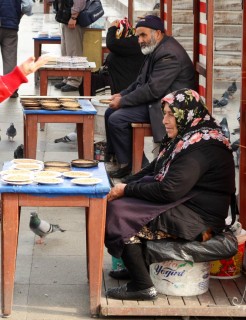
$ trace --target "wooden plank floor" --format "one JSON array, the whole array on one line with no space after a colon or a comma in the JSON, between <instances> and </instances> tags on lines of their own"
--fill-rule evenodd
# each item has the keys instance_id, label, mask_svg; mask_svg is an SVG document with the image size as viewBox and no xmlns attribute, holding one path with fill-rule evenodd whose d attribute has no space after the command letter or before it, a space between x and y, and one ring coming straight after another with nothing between
<instances>
[{"instance_id":1,"label":"wooden plank floor","mask_svg":"<svg viewBox=\"0 0 246 320\"><path fill-rule=\"evenodd\" d=\"M107 299L105 295L105 289L121 285L126 281L118 281L111 278L107 275L110 270L104 269L104 282L102 291L101 308L101 316L137 316L141 318L144 317L167 317L175 319L202 319L236 319L236 317L246 319L246 279L245 275L234 279L209 279L209 291L201 295L188 297L182 297L163 295L159 295L159 298L155 301L126 301Z\"/></svg>"}]
</instances>

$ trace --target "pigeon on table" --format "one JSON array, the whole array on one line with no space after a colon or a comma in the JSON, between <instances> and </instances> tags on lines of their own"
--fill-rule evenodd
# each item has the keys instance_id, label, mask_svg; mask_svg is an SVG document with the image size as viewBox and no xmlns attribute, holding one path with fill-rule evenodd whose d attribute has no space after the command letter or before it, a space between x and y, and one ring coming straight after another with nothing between
<instances>
[{"instance_id":1,"label":"pigeon on table","mask_svg":"<svg viewBox=\"0 0 246 320\"><path fill-rule=\"evenodd\" d=\"M29 227L34 233L40 237L40 239L35 242L39 244L45 243L44 242L44 238L49 234L57 231L64 232L67 230L61 229L59 225L51 224L48 222L39 218L37 213L35 212L31 212L30 217Z\"/></svg>"},{"instance_id":2,"label":"pigeon on table","mask_svg":"<svg viewBox=\"0 0 246 320\"><path fill-rule=\"evenodd\" d=\"M9 128L7 128L6 133L7 137L8 135L8 140L14 141L13 140L13 138L16 136L17 132L16 128L15 128L13 123L11 123Z\"/></svg>"}]
</instances>

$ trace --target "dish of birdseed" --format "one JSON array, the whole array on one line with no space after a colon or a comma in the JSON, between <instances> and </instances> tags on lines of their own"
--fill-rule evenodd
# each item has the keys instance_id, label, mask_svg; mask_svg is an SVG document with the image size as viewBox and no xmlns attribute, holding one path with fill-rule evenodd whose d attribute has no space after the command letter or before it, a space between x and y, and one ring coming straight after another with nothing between
<instances>
[{"instance_id":1,"label":"dish of birdseed","mask_svg":"<svg viewBox=\"0 0 246 320\"><path fill-rule=\"evenodd\" d=\"M92 176L92 173L81 171L67 171L69 172L64 172L63 175L64 177L69 178L80 178L84 177L84 178L88 177L87 178Z\"/></svg>"},{"instance_id":2,"label":"dish of birdseed","mask_svg":"<svg viewBox=\"0 0 246 320\"><path fill-rule=\"evenodd\" d=\"M75 178L77 179L72 179L71 182L72 183L79 185L92 185L97 184L102 182L102 179L96 178Z\"/></svg>"},{"instance_id":3,"label":"dish of birdseed","mask_svg":"<svg viewBox=\"0 0 246 320\"><path fill-rule=\"evenodd\" d=\"M41 184L58 184L63 183L63 179L62 178L50 177L35 177L34 180L34 182Z\"/></svg>"}]
</instances>

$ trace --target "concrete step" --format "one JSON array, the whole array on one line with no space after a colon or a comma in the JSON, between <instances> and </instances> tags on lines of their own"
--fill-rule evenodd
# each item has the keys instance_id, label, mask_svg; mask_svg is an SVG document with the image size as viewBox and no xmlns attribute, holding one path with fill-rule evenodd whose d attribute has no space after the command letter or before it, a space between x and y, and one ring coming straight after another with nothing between
<instances>
[{"instance_id":1,"label":"concrete step","mask_svg":"<svg viewBox=\"0 0 246 320\"><path fill-rule=\"evenodd\" d=\"M222 38L227 38L227 40L229 35L230 39L235 38L241 39L241 35L242 29L241 25L232 25L220 24L218 25L214 25L214 34L215 40L217 37ZM177 23L173 25L173 36L178 37L188 37L186 36L192 37L193 35L193 24L189 24Z\"/></svg>"},{"instance_id":2,"label":"concrete step","mask_svg":"<svg viewBox=\"0 0 246 320\"><path fill-rule=\"evenodd\" d=\"M214 74L214 81L229 81L227 82L233 81L235 80L240 81L241 77L241 67L235 66L226 67L224 66L214 66L214 70L213 68Z\"/></svg>"},{"instance_id":3,"label":"concrete step","mask_svg":"<svg viewBox=\"0 0 246 320\"><path fill-rule=\"evenodd\" d=\"M214 54L214 65L217 66L231 67L232 66L241 66L241 53L239 52L223 52L215 51Z\"/></svg>"},{"instance_id":4,"label":"concrete step","mask_svg":"<svg viewBox=\"0 0 246 320\"><path fill-rule=\"evenodd\" d=\"M215 38L214 41L214 51L217 52L221 52L226 55L226 54L237 55L238 53L241 54L242 43L241 42L241 38ZM175 39L178 40L187 51L192 51L193 49L193 37L183 37L175 36Z\"/></svg>"},{"instance_id":5,"label":"concrete step","mask_svg":"<svg viewBox=\"0 0 246 320\"><path fill-rule=\"evenodd\" d=\"M214 40L214 50L217 51L223 51L226 53L227 51L236 52L240 52L241 54L242 44L241 38L222 38L216 37Z\"/></svg>"},{"instance_id":6,"label":"concrete step","mask_svg":"<svg viewBox=\"0 0 246 320\"><path fill-rule=\"evenodd\" d=\"M217 10L228 10L229 12L231 11L238 10L238 11L242 10L241 4L241 0L225 0L227 1L219 0L215 0L214 3L214 9ZM173 10L188 9L193 10L193 0L173 0L172 4Z\"/></svg>"}]
</instances>

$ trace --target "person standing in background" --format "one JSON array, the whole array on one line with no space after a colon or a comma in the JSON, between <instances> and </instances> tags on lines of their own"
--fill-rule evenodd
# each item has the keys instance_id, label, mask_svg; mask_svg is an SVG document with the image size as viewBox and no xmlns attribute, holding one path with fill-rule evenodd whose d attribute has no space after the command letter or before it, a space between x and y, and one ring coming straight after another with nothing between
<instances>
[{"instance_id":1,"label":"person standing in background","mask_svg":"<svg viewBox=\"0 0 246 320\"><path fill-rule=\"evenodd\" d=\"M84 9L86 4L86 0L56 0L56 9L58 10L62 4L66 3L66 6L71 8L71 16L67 24L61 23L61 56L83 56L83 38L84 30L81 26L77 24L77 18L80 12ZM54 85L56 89L60 89L63 93L64 92L78 91L80 84L82 80L82 77L67 77L69 78L64 78L62 82L59 82Z\"/></svg>"},{"instance_id":2,"label":"person standing in background","mask_svg":"<svg viewBox=\"0 0 246 320\"><path fill-rule=\"evenodd\" d=\"M25 14L28 16L32 15L32 4L31 0L0 0L0 44L2 57L3 67L3 75L10 73L14 69L17 64L18 33L21 17ZM18 98L18 89L11 96L11 98Z\"/></svg>"}]
</instances>

